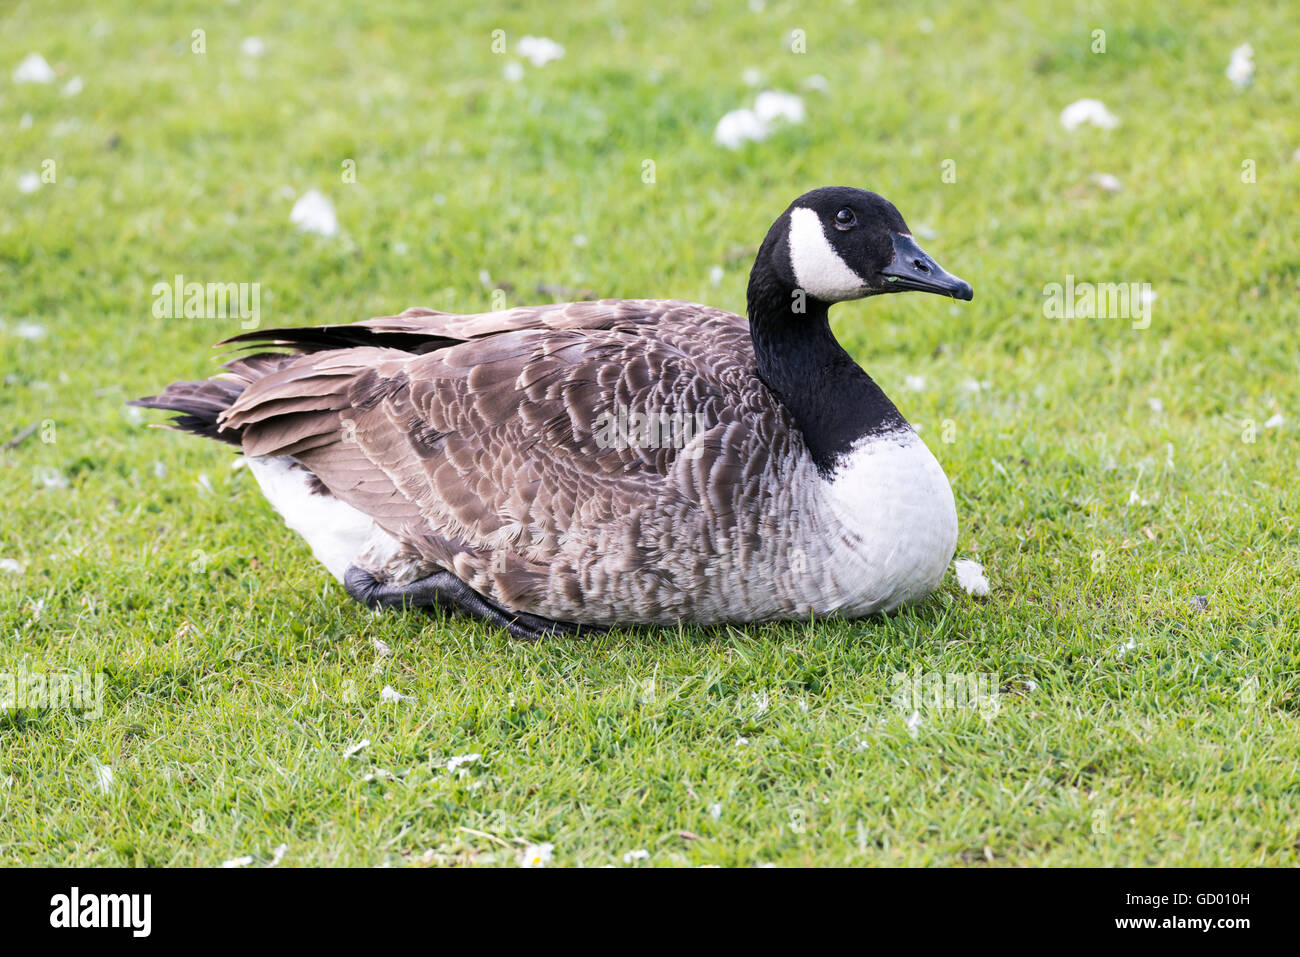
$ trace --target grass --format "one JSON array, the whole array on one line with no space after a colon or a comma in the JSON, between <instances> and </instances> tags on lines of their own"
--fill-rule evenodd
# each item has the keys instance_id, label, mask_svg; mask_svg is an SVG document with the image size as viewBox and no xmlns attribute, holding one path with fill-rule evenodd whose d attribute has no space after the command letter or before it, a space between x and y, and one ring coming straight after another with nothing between
<instances>
[{"instance_id":1,"label":"grass","mask_svg":"<svg viewBox=\"0 0 1300 957\"><path fill-rule=\"evenodd\" d=\"M1300 28L1283 4L1051 2L1015 12L981 3L842 4L606 3L531 13L523 3L437 11L419 3L221 4L23 2L7 5L0 37L0 442L39 429L0 455L0 555L24 566L0 577L0 671L102 673L103 717L31 708L0 714L0 863L211 866L246 854L262 865L285 843L284 864L513 863L524 843L553 843L556 864L602 865L644 848L651 864L1295 864L1300 853L1297 424L1300 420L1300 244L1294 224L1300 177ZM510 302L542 301L538 283L619 296L683 297L741 311L749 250L794 195L827 182L868 186L895 200L938 261L976 286L969 305L912 294L841 306L832 315L841 338L922 430L955 487L961 530L957 554L985 564L993 594L973 600L950 577L927 603L892 619L632 633L525 645L459 620L370 616L313 562L222 447L146 429L124 400L211 371L210 343L239 331L237 320L155 319L155 281L261 282L263 325L349 321L421 304L472 313L508 282ZM826 92L804 91L809 121L732 153L710 142L718 116L752 102L747 66L770 88L798 90L812 73L827 77ZM1042 288L1065 279L1151 283L1158 296L1146 330L1123 319L1047 319ZM999 710L891 704L896 674L996 675ZM566 57L506 83L491 31L552 36ZM343 226L330 240L292 229L290 190L327 192ZM1085 95L1103 100L1122 124L1064 132L1057 113ZM1240 92L1223 76L1233 45L1254 44L1257 82ZM10 73L34 49L59 72L52 85L14 85ZM50 158L58 179L24 195L16 181ZM1089 183L1101 171L1125 187L1110 194ZM449 774L446 759L470 752L482 757ZM265 40L263 57L240 52L246 36ZM806 30L807 54L789 52L794 28ZM97 787L97 762L113 769L112 787ZM381 704L386 684L415 701Z\"/></svg>"}]
</instances>

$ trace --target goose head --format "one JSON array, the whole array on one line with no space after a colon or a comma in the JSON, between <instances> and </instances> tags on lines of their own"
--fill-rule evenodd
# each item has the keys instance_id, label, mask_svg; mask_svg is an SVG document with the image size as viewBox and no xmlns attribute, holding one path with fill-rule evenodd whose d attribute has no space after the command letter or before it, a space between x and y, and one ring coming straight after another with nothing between
<instances>
[{"instance_id":1,"label":"goose head","mask_svg":"<svg viewBox=\"0 0 1300 957\"><path fill-rule=\"evenodd\" d=\"M749 322L758 377L792 415L811 458L824 478L832 477L862 438L910 428L888 397L837 342L829 324L828 308L833 303L913 289L970 301L973 297L971 285L945 271L917 245L895 206L876 193L848 187L826 187L810 191L794 201L771 227L754 261L747 292Z\"/></svg>"},{"instance_id":2,"label":"goose head","mask_svg":"<svg viewBox=\"0 0 1300 957\"><path fill-rule=\"evenodd\" d=\"M803 291L809 298L827 304L910 290L928 292L963 300L974 298L970 284L948 273L919 247L895 205L873 192L849 187L826 187L813 190L796 199L773 225L760 250L755 267L786 288Z\"/></svg>"}]
</instances>

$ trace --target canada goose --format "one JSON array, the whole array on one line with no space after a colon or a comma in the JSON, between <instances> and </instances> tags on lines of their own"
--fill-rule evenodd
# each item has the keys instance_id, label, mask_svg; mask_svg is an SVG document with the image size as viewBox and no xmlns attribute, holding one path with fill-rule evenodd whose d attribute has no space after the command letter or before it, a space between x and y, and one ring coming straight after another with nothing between
<instances>
[{"instance_id":1,"label":"canada goose","mask_svg":"<svg viewBox=\"0 0 1300 957\"><path fill-rule=\"evenodd\" d=\"M801 195L773 224L757 254L748 283L748 319L704 305L672 300L608 300L525 307L485 314L453 315L420 308L355 324L251 332L226 341L282 347L234 359L211 381L175 383L137 405L179 412L172 426L234 444L242 450L265 496L353 597L373 608L409 605L462 610L524 638L625 624L709 623L871 614L921 599L936 587L954 554L957 526L952 490L938 462L881 389L835 341L827 320L830 303L914 289L970 300L971 286L943 270L917 246L896 207L873 192L830 186Z\"/></svg>"}]
</instances>

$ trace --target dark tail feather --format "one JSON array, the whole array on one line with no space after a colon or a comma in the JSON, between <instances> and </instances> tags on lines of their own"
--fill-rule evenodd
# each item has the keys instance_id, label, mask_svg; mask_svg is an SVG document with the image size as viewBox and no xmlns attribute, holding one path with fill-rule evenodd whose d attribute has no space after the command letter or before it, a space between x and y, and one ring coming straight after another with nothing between
<instances>
[{"instance_id":1,"label":"dark tail feather","mask_svg":"<svg viewBox=\"0 0 1300 957\"><path fill-rule=\"evenodd\" d=\"M166 387L162 394L130 401L129 405L181 413L171 420L170 427L242 447L242 429L232 427L218 428L218 420L222 413L233 404L252 382L281 369L295 358L293 354L261 353L241 357L225 364L226 374L220 378L198 381L175 382Z\"/></svg>"},{"instance_id":2,"label":"dark tail feather","mask_svg":"<svg viewBox=\"0 0 1300 957\"><path fill-rule=\"evenodd\" d=\"M464 338L456 335L439 335L430 322L443 314L427 309L415 308L396 316L381 317L360 323L329 326L256 330L224 340L220 345L233 345L254 351L224 364L227 375L220 379L172 383L160 395L142 398L127 404L179 413L169 424L174 428L242 447L242 429L232 427L218 428L218 419L252 382L281 370L303 354L357 347L375 347L395 349L418 355L464 342ZM289 351L263 351L268 346Z\"/></svg>"},{"instance_id":3,"label":"dark tail feather","mask_svg":"<svg viewBox=\"0 0 1300 957\"><path fill-rule=\"evenodd\" d=\"M169 384L161 395L141 398L127 403L133 406L179 412L171 421L171 427L239 446L242 439L241 430L235 429L218 430L218 416L239 397L247 383L228 379L212 379L203 381L183 381Z\"/></svg>"},{"instance_id":4,"label":"dark tail feather","mask_svg":"<svg viewBox=\"0 0 1300 957\"><path fill-rule=\"evenodd\" d=\"M424 330L402 330L388 327L376 328L363 323L326 326L256 330L223 340L219 345L237 345L253 348L272 346L291 348L300 354L357 347L377 347L395 349L415 354L423 354L460 343L463 339L436 335Z\"/></svg>"}]
</instances>

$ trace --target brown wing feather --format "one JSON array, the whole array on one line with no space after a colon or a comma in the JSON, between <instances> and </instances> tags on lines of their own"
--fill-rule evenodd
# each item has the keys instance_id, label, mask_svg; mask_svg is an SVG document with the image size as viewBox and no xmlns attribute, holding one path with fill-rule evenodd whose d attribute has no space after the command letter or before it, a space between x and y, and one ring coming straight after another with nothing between
<instances>
[{"instance_id":1,"label":"brown wing feather","mask_svg":"<svg viewBox=\"0 0 1300 957\"><path fill-rule=\"evenodd\" d=\"M438 345L428 350L358 345L322 350L315 347L329 337L303 335L307 352L250 385L222 417L222 426L242 430L245 451L252 455L294 455L338 497L371 516L390 533L415 546L424 557L520 610L553 606L557 587L573 602L599 576L613 573L608 561L597 570L579 567L570 545L621 523L628 574L654 576L653 561L644 559L670 546L660 515L729 517L737 500L720 486L753 481L753 450L780 444L777 436L751 435L754 416L774 411L759 389L761 410L740 407L756 380L747 324L742 317L694 304L669 301L616 301L532 308L470 317L415 311L345 327L339 338L354 343L375 329L376 335L424 336ZM701 436L689 455L670 440L653 447L601 441L600 427L621 408L627 413L689 415ZM631 502L647 510L646 526L627 515ZM296 337L281 330L263 334L293 343Z\"/></svg>"}]
</instances>

